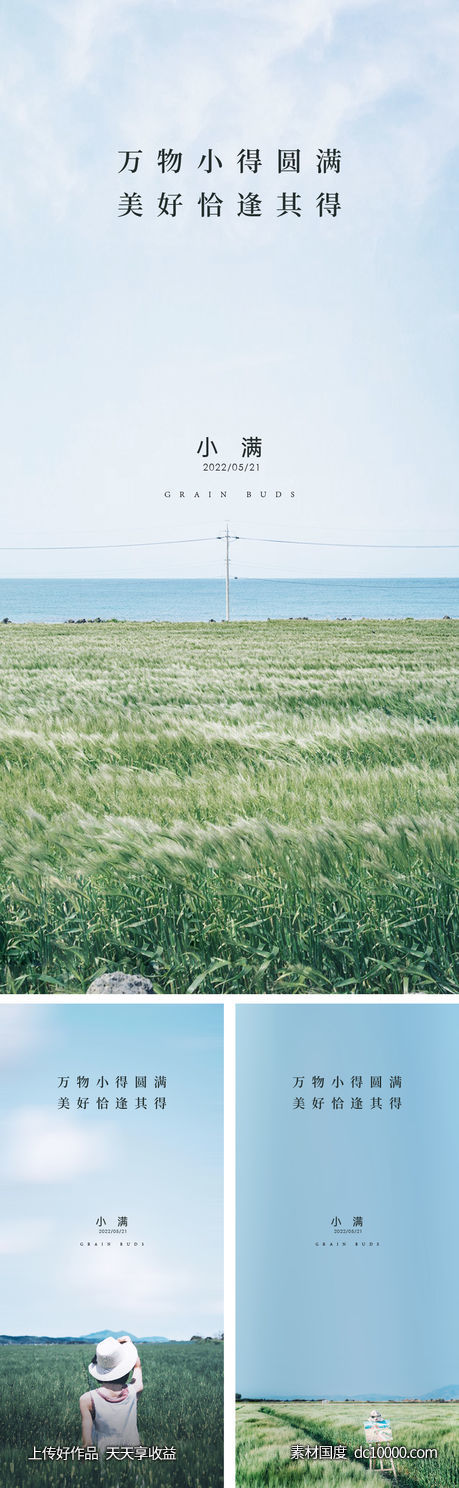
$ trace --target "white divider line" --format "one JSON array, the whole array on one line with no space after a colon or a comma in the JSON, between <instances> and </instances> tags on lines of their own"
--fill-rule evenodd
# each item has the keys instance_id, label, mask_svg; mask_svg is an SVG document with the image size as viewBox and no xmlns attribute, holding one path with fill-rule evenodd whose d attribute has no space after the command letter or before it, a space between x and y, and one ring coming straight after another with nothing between
<instances>
[{"instance_id":1,"label":"white divider line","mask_svg":"<svg viewBox=\"0 0 459 1488\"><path fill-rule=\"evenodd\" d=\"M236 1384L235 1363L235 1318L236 1314L235 1281L236 1241L235 1206L236 1174L236 1086L235 1071L236 1049L236 1007L233 999L225 999L224 1014L224 1248L224 1302L225 1360L224 1391L225 1413L224 1476L224 1488L234 1488L235 1480L235 1388Z\"/></svg>"}]
</instances>

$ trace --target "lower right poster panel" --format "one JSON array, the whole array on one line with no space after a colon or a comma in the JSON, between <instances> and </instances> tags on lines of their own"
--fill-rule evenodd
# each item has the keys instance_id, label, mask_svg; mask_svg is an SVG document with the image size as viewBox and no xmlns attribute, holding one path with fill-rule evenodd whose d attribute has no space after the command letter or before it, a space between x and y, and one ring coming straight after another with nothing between
<instances>
[{"instance_id":1,"label":"lower right poster panel","mask_svg":"<svg viewBox=\"0 0 459 1488\"><path fill-rule=\"evenodd\" d=\"M353 1003L343 1006L316 1004L237 1006L237 1488L303 1483L354 1488L370 1470L406 1487L459 1485L459 1108L459 1009L456 1005Z\"/></svg>"}]
</instances>

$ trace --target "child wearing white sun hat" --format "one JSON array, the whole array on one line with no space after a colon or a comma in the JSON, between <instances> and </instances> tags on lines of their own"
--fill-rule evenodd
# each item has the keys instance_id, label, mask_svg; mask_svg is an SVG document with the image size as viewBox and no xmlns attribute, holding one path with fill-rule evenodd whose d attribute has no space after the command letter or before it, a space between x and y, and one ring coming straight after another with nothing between
<instances>
[{"instance_id":1,"label":"child wearing white sun hat","mask_svg":"<svg viewBox=\"0 0 459 1488\"><path fill-rule=\"evenodd\" d=\"M80 1409L82 1421L82 1437L84 1446L97 1445L100 1456L104 1454L108 1446L133 1446L140 1445L137 1423L137 1398L143 1390L142 1370L136 1347L128 1335L119 1338L107 1337L97 1345L96 1354L88 1367L91 1375L100 1382L99 1388L85 1392L80 1398ZM128 1383L132 1371L133 1377L132 1382Z\"/></svg>"}]
</instances>

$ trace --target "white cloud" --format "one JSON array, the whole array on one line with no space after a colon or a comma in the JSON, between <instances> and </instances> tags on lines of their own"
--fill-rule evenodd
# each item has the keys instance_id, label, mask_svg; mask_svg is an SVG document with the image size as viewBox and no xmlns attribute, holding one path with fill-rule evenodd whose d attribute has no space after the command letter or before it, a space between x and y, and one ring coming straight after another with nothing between
<instances>
[{"instance_id":1,"label":"white cloud","mask_svg":"<svg viewBox=\"0 0 459 1488\"><path fill-rule=\"evenodd\" d=\"M20 1007L0 998L0 1065L10 1066L14 1060L20 1059L31 1050L38 1048L42 1040L42 1030L39 1015L37 1019L35 1010L31 1011L29 998L27 998L27 1007Z\"/></svg>"},{"instance_id":2,"label":"white cloud","mask_svg":"<svg viewBox=\"0 0 459 1488\"><path fill-rule=\"evenodd\" d=\"M9 168L5 175L5 190L3 194L3 212L12 219L22 214L24 191L33 199L53 202L53 215L59 217L63 212L67 198L77 187L79 175L75 159L75 140L63 132L61 113L61 87L58 75L41 72L33 55L22 41L8 35L4 26L0 36L0 45L3 59L0 71L0 115L4 136L8 141Z\"/></svg>"},{"instance_id":3,"label":"white cloud","mask_svg":"<svg viewBox=\"0 0 459 1488\"><path fill-rule=\"evenodd\" d=\"M72 0L71 4L50 7L50 14L61 31L63 40L61 64L66 81L70 86L81 87L91 75L97 59L115 37L125 32L131 24L135 28L136 14L144 9L144 0Z\"/></svg>"},{"instance_id":4,"label":"white cloud","mask_svg":"<svg viewBox=\"0 0 459 1488\"><path fill-rule=\"evenodd\" d=\"M47 1221L24 1218L22 1221L0 1221L0 1256L17 1256L31 1253L35 1254L44 1248L49 1238L51 1227Z\"/></svg>"},{"instance_id":5,"label":"white cloud","mask_svg":"<svg viewBox=\"0 0 459 1488\"><path fill-rule=\"evenodd\" d=\"M457 137L459 117L458 58L459 18L451 0L332 0L257 0L248 8L244 0L195 0L186 6L166 0L73 0L65 5L37 4L34 41L42 26L41 52L14 21L2 36L3 64L0 91L8 158L14 162L14 174L8 173L3 195L3 210L20 214L28 209L23 190L46 199L53 215L60 217L73 197L95 201L105 189L107 152L116 151L120 143L147 150L157 133L181 134L176 146L189 144L204 128L224 141L256 127L269 140L290 123L316 144L323 131L332 130L340 141L346 129L393 101L393 116L380 121L377 140L372 136L373 183L378 186L380 169L383 189L419 199L431 189ZM360 161L364 158L366 139L360 138Z\"/></svg>"},{"instance_id":6,"label":"white cloud","mask_svg":"<svg viewBox=\"0 0 459 1488\"><path fill-rule=\"evenodd\" d=\"M84 1330L91 1332L105 1326L127 1327L137 1334L189 1337L192 1332L213 1326L210 1319L217 1318L216 1327L221 1314L221 1298L214 1296L215 1288L211 1282L208 1293L202 1273L180 1265L174 1270L157 1256L149 1260L148 1252L116 1244L112 1247L80 1247L78 1263L64 1268L63 1279L71 1289L74 1304L85 1317Z\"/></svg>"},{"instance_id":7,"label":"white cloud","mask_svg":"<svg viewBox=\"0 0 459 1488\"><path fill-rule=\"evenodd\" d=\"M113 1152L107 1134L101 1133L94 1123L79 1124L70 1117L68 1112L30 1106L12 1113L6 1123L6 1133L3 1144L5 1168L5 1175L10 1181L45 1184L72 1182L75 1177L105 1169L113 1163Z\"/></svg>"}]
</instances>

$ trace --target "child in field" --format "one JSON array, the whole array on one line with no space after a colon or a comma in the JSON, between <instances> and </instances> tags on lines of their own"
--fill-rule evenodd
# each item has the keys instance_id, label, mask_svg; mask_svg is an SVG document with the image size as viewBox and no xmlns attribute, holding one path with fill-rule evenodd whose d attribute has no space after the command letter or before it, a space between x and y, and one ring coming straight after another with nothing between
<instances>
[{"instance_id":1,"label":"child in field","mask_svg":"<svg viewBox=\"0 0 459 1488\"><path fill-rule=\"evenodd\" d=\"M142 1369L136 1347L127 1335L116 1339L107 1336L97 1347L95 1357L89 1365L89 1372L100 1384L99 1388L88 1391L79 1398L82 1423L83 1446L97 1445L99 1453L103 1454L109 1446L134 1446L140 1444L137 1426L137 1398L143 1391ZM133 1381L128 1383L132 1371Z\"/></svg>"}]
</instances>

